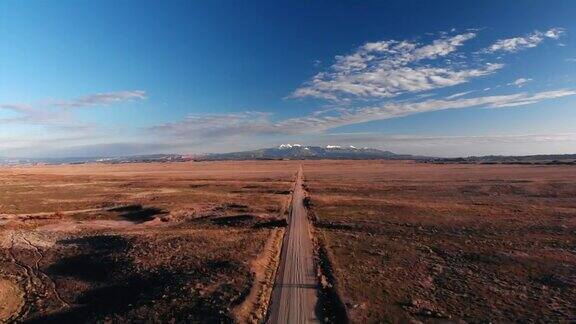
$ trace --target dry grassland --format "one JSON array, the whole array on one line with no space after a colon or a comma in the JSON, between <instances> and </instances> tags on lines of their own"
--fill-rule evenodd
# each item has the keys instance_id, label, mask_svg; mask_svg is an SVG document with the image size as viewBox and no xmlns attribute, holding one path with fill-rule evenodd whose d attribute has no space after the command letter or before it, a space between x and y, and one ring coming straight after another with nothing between
<instances>
[{"instance_id":1,"label":"dry grassland","mask_svg":"<svg viewBox=\"0 0 576 324\"><path fill-rule=\"evenodd\" d=\"M263 318L278 257L278 249L296 169L302 163L316 239L325 246L337 287L353 322L457 321L482 322L534 321L568 322L576 317L576 171L572 166L467 165L440 165L379 161L257 161L248 162L209 162L13 167L0 169L0 321L49 322L115 322L138 321L223 322Z\"/></svg>"},{"instance_id":2,"label":"dry grassland","mask_svg":"<svg viewBox=\"0 0 576 324\"><path fill-rule=\"evenodd\" d=\"M235 311L251 292L255 278L254 269L255 260L262 264L262 253L271 254L267 241L272 233L276 237L283 224L278 219L284 217L297 164L290 162L222 162L190 163L12 167L0 169L0 296L9 295L13 298L2 298L0 319L30 322L96 322L101 321L124 322L130 321L227 322L233 319Z\"/></svg>"},{"instance_id":3,"label":"dry grassland","mask_svg":"<svg viewBox=\"0 0 576 324\"><path fill-rule=\"evenodd\" d=\"M569 322L576 318L576 170L573 166L437 165L403 162L361 161L316 161L304 163L304 172L317 228L332 260L338 290L346 303L350 317L355 322L403 322L410 321L439 322L447 321L494 322L530 321Z\"/></svg>"}]
</instances>

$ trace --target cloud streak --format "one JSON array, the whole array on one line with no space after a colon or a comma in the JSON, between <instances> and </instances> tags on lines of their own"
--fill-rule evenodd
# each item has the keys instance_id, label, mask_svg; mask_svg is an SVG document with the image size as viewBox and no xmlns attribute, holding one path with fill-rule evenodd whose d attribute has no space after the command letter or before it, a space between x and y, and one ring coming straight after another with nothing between
<instances>
[{"instance_id":1,"label":"cloud streak","mask_svg":"<svg viewBox=\"0 0 576 324\"><path fill-rule=\"evenodd\" d=\"M346 133L342 134L327 134L314 137L314 143L321 145L337 143L344 145L364 145L389 150L398 153L419 154L433 156L457 157L461 156L498 154L511 155L554 154L573 153L573 148L576 143L576 133L513 134L502 134L467 136L441 136L419 135L393 135L378 133Z\"/></svg>"},{"instance_id":2,"label":"cloud streak","mask_svg":"<svg viewBox=\"0 0 576 324\"><path fill-rule=\"evenodd\" d=\"M102 93L92 94L69 100L53 100L31 104L27 103L8 103L0 104L0 110L8 110L16 113L20 116L10 118L0 119L0 123L19 123L42 124L51 125L64 123L69 120L68 110L73 109L86 107L107 106L118 103L139 100L147 99L145 91L136 90L126 91Z\"/></svg>"},{"instance_id":3,"label":"cloud streak","mask_svg":"<svg viewBox=\"0 0 576 324\"><path fill-rule=\"evenodd\" d=\"M234 136L283 135L292 135L322 133L335 128L372 121L389 119L427 112L478 107L499 108L520 106L537 103L546 100L576 95L576 90L568 89L562 89L535 93L518 93L506 95L490 96L482 96L470 98L461 98L463 94L453 99L435 99L416 102L394 102L356 109L352 108L345 108L330 110L323 113L318 112L305 116L276 121L271 120L271 114L252 112L224 115L206 115L202 116L194 115L178 122L165 124L153 127L152 131L161 134L180 137L193 137L220 138Z\"/></svg>"},{"instance_id":4,"label":"cloud streak","mask_svg":"<svg viewBox=\"0 0 576 324\"><path fill-rule=\"evenodd\" d=\"M259 112L240 112L242 113L230 114L208 115L190 115L180 121L154 126L150 130L160 134L166 134L182 138L193 136L199 136L211 138L214 137L235 137L245 135L264 134L281 133L281 131L274 129L274 125L269 118L270 114Z\"/></svg>"},{"instance_id":5,"label":"cloud streak","mask_svg":"<svg viewBox=\"0 0 576 324\"><path fill-rule=\"evenodd\" d=\"M465 96L471 93L476 92L474 91L466 91L462 92L456 93L446 97L446 99L453 99Z\"/></svg>"},{"instance_id":6,"label":"cloud streak","mask_svg":"<svg viewBox=\"0 0 576 324\"><path fill-rule=\"evenodd\" d=\"M546 39L559 39L565 32L563 28L552 28L545 32L537 31L534 32L521 37L517 37L499 40L483 51L487 53L506 52L515 52L526 49L536 47Z\"/></svg>"},{"instance_id":7,"label":"cloud streak","mask_svg":"<svg viewBox=\"0 0 576 324\"><path fill-rule=\"evenodd\" d=\"M143 100L147 98L145 91L139 90L134 90L130 91L125 91L93 94L66 101L54 101L51 105L64 108L78 108L96 106L104 106L122 102L138 100Z\"/></svg>"}]
</instances>

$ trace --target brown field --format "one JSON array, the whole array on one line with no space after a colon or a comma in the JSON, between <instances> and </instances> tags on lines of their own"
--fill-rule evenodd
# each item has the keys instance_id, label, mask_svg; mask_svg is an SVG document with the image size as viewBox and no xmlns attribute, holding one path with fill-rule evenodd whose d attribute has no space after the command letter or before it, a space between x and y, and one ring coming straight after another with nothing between
<instances>
[{"instance_id":1,"label":"brown field","mask_svg":"<svg viewBox=\"0 0 576 324\"><path fill-rule=\"evenodd\" d=\"M250 161L244 162L204 162L16 167L0 168L0 321L41 322L240 322L264 317L284 226L281 220L286 214L296 170L302 164L315 238L324 247L333 271L325 274L333 281L352 322L501 322L520 321L569 322L576 318L576 168L569 166L472 165L441 165L378 161Z\"/></svg>"},{"instance_id":2,"label":"brown field","mask_svg":"<svg viewBox=\"0 0 576 324\"><path fill-rule=\"evenodd\" d=\"M132 164L17 167L0 169L0 298L0 321L13 320L31 322L160 321L229 322L233 317L244 318L254 309L243 304L254 282L254 272L263 272L267 264L261 260L266 247L271 250L269 238L281 239L282 227L277 227L279 217L284 217L297 164L290 162L267 163L249 162L221 163ZM257 293L252 299L254 303L261 302Z\"/></svg>"},{"instance_id":3,"label":"brown field","mask_svg":"<svg viewBox=\"0 0 576 324\"><path fill-rule=\"evenodd\" d=\"M402 162L360 161L356 162L324 161L304 163L304 171L311 200L311 208L320 238L325 244L333 265L337 286L353 322L402 322L413 321L436 322L450 321L483 322L568 322L576 320L576 169L571 166L437 165Z\"/></svg>"}]
</instances>

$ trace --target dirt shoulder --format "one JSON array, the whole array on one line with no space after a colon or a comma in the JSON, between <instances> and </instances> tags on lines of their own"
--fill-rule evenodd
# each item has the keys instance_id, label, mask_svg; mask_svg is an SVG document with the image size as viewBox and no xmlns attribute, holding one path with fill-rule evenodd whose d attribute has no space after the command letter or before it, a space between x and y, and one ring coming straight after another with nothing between
<instances>
[{"instance_id":1,"label":"dirt shoulder","mask_svg":"<svg viewBox=\"0 0 576 324\"><path fill-rule=\"evenodd\" d=\"M259 323L265 318L274 284L274 281L279 263L281 249L284 232L284 228L272 229L263 250L257 258L252 261L250 267L254 277L253 283L249 293L245 300L238 306L234 310L235 321L239 323Z\"/></svg>"}]
</instances>

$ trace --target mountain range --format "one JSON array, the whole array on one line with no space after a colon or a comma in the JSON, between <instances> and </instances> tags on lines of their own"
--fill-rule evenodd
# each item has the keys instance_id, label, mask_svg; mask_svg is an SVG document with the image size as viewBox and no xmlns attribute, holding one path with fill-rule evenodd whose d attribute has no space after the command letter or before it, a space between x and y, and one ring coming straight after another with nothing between
<instances>
[{"instance_id":1,"label":"mountain range","mask_svg":"<svg viewBox=\"0 0 576 324\"><path fill-rule=\"evenodd\" d=\"M249 151L214 154L208 154L198 158L201 160L252 160L257 159L266 160L289 159L378 159L401 160L407 160L422 159L423 157L408 155L396 154L392 152L380 150L372 148L357 148L353 146L348 146L328 145L323 147L317 146L306 146L298 144L282 144L277 147L271 148L267 148Z\"/></svg>"},{"instance_id":2,"label":"mountain range","mask_svg":"<svg viewBox=\"0 0 576 324\"><path fill-rule=\"evenodd\" d=\"M408 155L396 154L389 151L384 151L372 148L357 148L353 146L348 146L328 145L323 147L317 146L306 146L298 144L283 144L273 148L267 148L248 151L225 153L213 153L189 155L175 154L159 154L113 157L77 157L55 158L4 158L0 157L0 164L7 165L32 164L72 164L95 163L107 163L111 164L122 163L149 162L166 162L189 161L246 160L318 159L377 159L400 160L410 160L423 159L423 157Z\"/></svg>"},{"instance_id":3,"label":"mountain range","mask_svg":"<svg viewBox=\"0 0 576 324\"><path fill-rule=\"evenodd\" d=\"M157 154L111 157L77 157L55 158L0 158L0 165L45 164L69 164L102 163L112 164L123 163L170 162L197 161L242 160L305 160L338 159L367 160L371 159L394 160L413 160L421 162L445 164L444 163L479 164L576 164L576 154L554 155L506 156L487 156L456 158L439 158L402 154L398 154L388 151L365 147L361 148L350 146L329 145L325 146L306 146L299 144L282 144L277 147L227 153L212 153L188 155L178 154Z\"/></svg>"}]
</instances>

